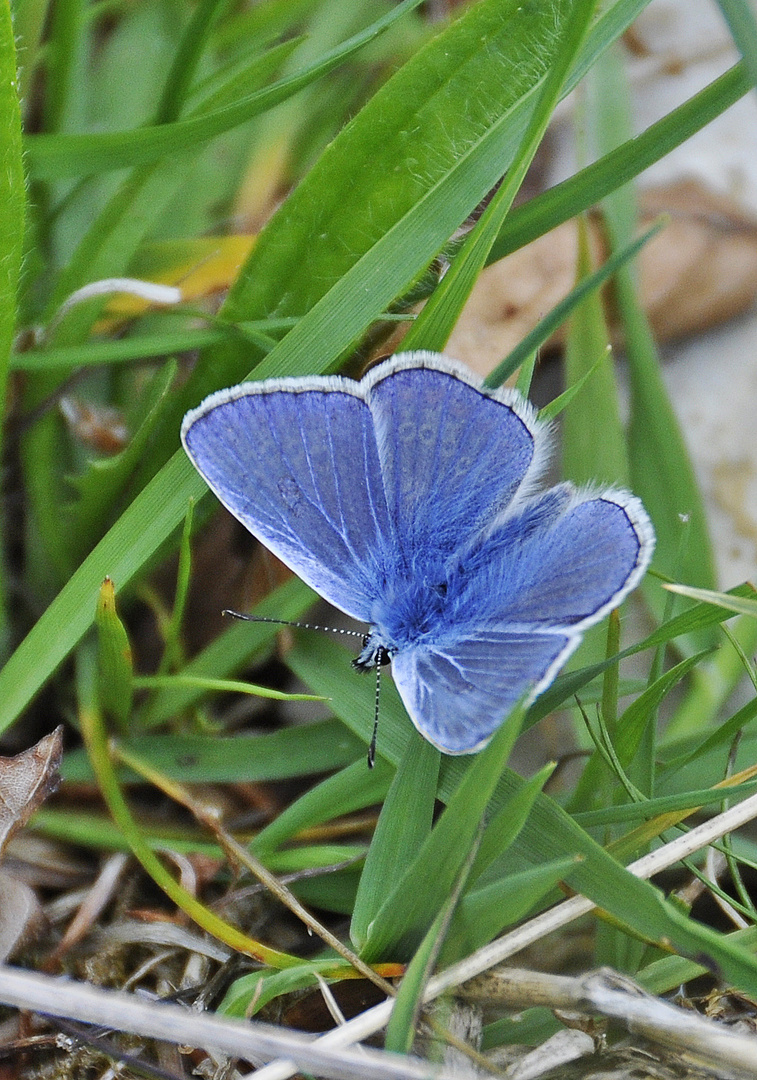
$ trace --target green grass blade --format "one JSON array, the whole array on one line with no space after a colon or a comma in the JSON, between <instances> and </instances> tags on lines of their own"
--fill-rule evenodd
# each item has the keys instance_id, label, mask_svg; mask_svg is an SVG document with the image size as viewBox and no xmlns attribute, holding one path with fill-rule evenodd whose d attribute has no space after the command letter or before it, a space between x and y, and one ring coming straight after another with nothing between
<instances>
[{"instance_id":1,"label":"green grass blade","mask_svg":"<svg viewBox=\"0 0 757 1080\"><path fill-rule=\"evenodd\" d=\"M562 857L530 869L505 875L497 880L471 890L464 895L454 915L440 956L441 964L445 967L474 952L497 936L502 930L523 918L561 881L568 880L578 861L575 857Z\"/></svg>"},{"instance_id":2,"label":"green grass blade","mask_svg":"<svg viewBox=\"0 0 757 1080\"><path fill-rule=\"evenodd\" d=\"M193 783L223 784L287 779L347 767L355 761L365 766L365 747L339 720L329 719L264 734L214 735L140 735L121 741L125 750L149 761L168 778ZM63 779L76 783L92 781L92 770L84 752L77 750L66 755L62 771ZM131 773L125 772L126 780L133 779Z\"/></svg>"},{"instance_id":3,"label":"green grass blade","mask_svg":"<svg viewBox=\"0 0 757 1080\"><path fill-rule=\"evenodd\" d=\"M373 769L368 769L363 752L359 759L311 789L288 807L269 825L260 832L251 845L253 850L260 856L265 856L303 830L383 801L387 794L394 774L392 766L378 757Z\"/></svg>"},{"instance_id":4,"label":"green grass blade","mask_svg":"<svg viewBox=\"0 0 757 1080\"><path fill-rule=\"evenodd\" d=\"M87 469L72 480L78 496L76 504L77 533L68 537L74 553L81 558L87 553L79 545L90 545L101 536L112 514L112 507L116 505L148 447L148 441L160 418L177 373L176 361L171 361L158 370L146 390L141 408L143 419L124 449L113 457L92 461Z\"/></svg>"},{"instance_id":5,"label":"green grass blade","mask_svg":"<svg viewBox=\"0 0 757 1080\"><path fill-rule=\"evenodd\" d=\"M517 208L511 213L492 248L490 262L504 257L592 206L616 189L620 184L631 180L712 121L751 89L751 84L743 65L739 64L638 136L623 143L615 150L551 189Z\"/></svg>"},{"instance_id":6,"label":"green grass blade","mask_svg":"<svg viewBox=\"0 0 757 1080\"><path fill-rule=\"evenodd\" d=\"M37 179L58 179L149 163L197 146L272 108L312 82L338 67L346 59L419 4L422 0L403 0L395 9L306 69L282 80L230 106L193 118L172 123L144 127L131 131L84 135L27 135L25 147L30 170Z\"/></svg>"},{"instance_id":7,"label":"green grass blade","mask_svg":"<svg viewBox=\"0 0 757 1080\"><path fill-rule=\"evenodd\" d=\"M0 16L0 144L2 150L0 177L0 250L3 256L0 260L0 417L5 417L6 387L9 361L15 329L18 290L24 232L25 206L25 184L22 160L20 109L17 93L16 57L11 13L7 6L3 6Z\"/></svg>"},{"instance_id":8,"label":"green grass blade","mask_svg":"<svg viewBox=\"0 0 757 1080\"><path fill-rule=\"evenodd\" d=\"M17 53L24 57L24 64L19 68L18 89L18 97L21 102L29 102L30 90L41 52L40 45L45 27L49 5L48 0L27 0L13 5L13 18L16 48ZM8 87L11 83L4 83Z\"/></svg>"},{"instance_id":9,"label":"green grass blade","mask_svg":"<svg viewBox=\"0 0 757 1080\"><path fill-rule=\"evenodd\" d=\"M404 871L395 886L384 892L384 898L369 927L361 956L372 961L384 958L398 959L413 952L444 903L467 858L491 798L520 729L524 711L521 706L517 706L497 731L488 746L473 758L465 770L442 815L413 859L405 863Z\"/></svg>"},{"instance_id":10,"label":"green grass blade","mask_svg":"<svg viewBox=\"0 0 757 1080\"><path fill-rule=\"evenodd\" d=\"M746 0L717 0L730 29L733 39L742 55L745 66L753 85L757 88L757 22L753 6Z\"/></svg>"},{"instance_id":11,"label":"green grass blade","mask_svg":"<svg viewBox=\"0 0 757 1080\"><path fill-rule=\"evenodd\" d=\"M22 160L20 105L19 106L14 30L9 5L3 5L0 11L0 148L0 250L2 254L0 261L0 419L6 417L6 395L9 361L15 329L18 292L24 234L25 204L25 184ZM9 630L7 625L6 598L7 590L5 556L3 551L0 555L0 657L4 657L7 651Z\"/></svg>"},{"instance_id":12,"label":"green grass blade","mask_svg":"<svg viewBox=\"0 0 757 1080\"><path fill-rule=\"evenodd\" d=\"M97 634L97 689L100 708L114 721L122 734L127 733L130 725L133 693L133 663L131 647L126 630L116 610L115 591L111 580L107 577L103 582L97 604L95 619Z\"/></svg>"},{"instance_id":13,"label":"green grass blade","mask_svg":"<svg viewBox=\"0 0 757 1080\"><path fill-rule=\"evenodd\" d=\"M575 820L585 828L626 823L634 824L652 819L660 815L702 807L722 802L725 794L732 799L745 798L755 792L757 780L726 788L710 788L681 792L674 795L660 796L640 802L628 803L593 811L585 811L575 814ZM757 706L751 704L751 716L757 714ZM671 768L675 767L675 763L671 763Z\"/></svg>"},{"instance_id":14,"label":"green grass blade","mask_svg":"<svg viewBox=\"0 0 757 1080\"><path fill-rule=\"evenodd\" d=\"M133 170L119 186L83 236L58 279L48 309L49 318L68 296L87 282L125 274L145 236L153 230L185 181L185 173L197 151L197 147L191 147L182 154L178 152L166 155L166 160L153 162ZM104 304L104 297L78 305L64 317L52 336L54 344L61 346L84 341ZM248 76L259 86L267 81L279 65L288 48L287 44L273 48L257 57L248 70Z\"/></svg>"},{"instance_id":15,"label":"green grass blade","mask_svg":"<svg viewBox=\"0 0 757 1080\"><path fill-rule=\"evenodd\" d=\"M677 706L665 725L664 736L665 742L696 734L717 723L732 694L743 681L745 670L749 675L749 664L743 662L743 655L754 655L757 648L757 620L749 616L740 616L728 626L728 640L710 659L693 670L686 694ZM725 615L723 619L723 625L731 616Z\"/></svg>"},{"instance_id":16,"label":"green grass blade","mask_svg":"<svg viewBox=\"0 0 757 1080\"><path fill-rule=\"evenodd\" d=\"M754 698L743 706L729 719L718 726L717 730L703 741L697 740L697 745L692 749L678 754L672 758L662 759L661 770L666 774L673 773L700 758L707 756L712 750L732 744L734 740L757 715L757 698Z\"/></svg>"},{"instance_id":17,"label":"green grass blade","mask_svg":"<svg viewBox=\"0 0 757 1080\"><path fill-rule=\"evenodd\" d=\"M320 974L334 967L334 959L306 963L281 971L258 971L234 980L218 1007L218 1013L233 1017L246 1018L253 1016L273 1000L283 995L314 988L319 985L316 973Z\"/></svg>"},{"instance_id":18,"label":"green grass blade","mask_svg":"<svg viewBox=\"0 0 757 1080\"><path fill-rule=\"evenodd\" d=\"M628 464L620 415L612 352L608 349L609 337L601 296L595 290L574 312L570 323L565 352L565 379L568 386L576 385L593 370L593 375L580 396L564 412L561 430L562 476L578 485L591 483L626 485L628 478ZM587 221L582 216L578 222L578 277L583 280L592 273Z\"/></svg>"},{"instance_id":19,"label":"green grass blade","mask_svg":"<svg viewBox=\"0 0 757 1080\"><path fill-rule=\"evenodd\" d=\"M619 271L616 281L616 297L624 332L631 384L631 416L628 433L628 452L633 490L642 499L656 529L655 567L663 573L683 577L687 583L706 587L714 582L714 566L703 502L686 446L661 375L658 355L647 319L638 300L634 276L627 266ZM632 129L626 104L629 95L621 56L617 53L613 61L608 55L594 72L597 125L603 149ZM619 187L605 202L602 207L612 248L628 244L636 227L635 197L631 186ZM689 521L685 549L681 554L681 520ZM652 594L659 601L659 591Z\"/></svg>"},{"instance_id":20,"label":"green grass blade","mask_svg":"<svg viewBox=\"0 0 757 1080\"><path fill-rule=\"evenodd\" d=\"M663 586L670 591L704 603L717 606L734 613L757 617L757 600L746 596L736 596L730 593L724 593L709 589L693 587L676 583L671 583Z\"/></svg>"},{"instance_id":21,"label":"green grass blade","mask_svg":"<svg viewBox=\"0 0 757 1080\"><path fill-rule=\"evenodd\" d=\"M467 856L437 915L412 959L402 979L386 1030L385 1049L398 1053L411 1053L417 1032L424 988L432 974L435 963L444 942L445 936L465 885L477 850L475 838Z\"/></svg>"},{"instance_id":22,"label":"green grass blade","mask_svg":"<svg viewBox=\"0 0 757 1080\"><path fill-rule=\"evenodd\" d=\"M569 70L585 37L597 0L576 0L566 21L562 35L555 43L551 57L545 53L548 73L518 150L509 164L506 175L445 275L407 334L403 345L408 349L420 347L435 350L443 349L486 261L492 246L509 211L551 119Z\"/></svg>"},{"instance_id":23,"label":"green grass blade","mask_svg":"<svg viewBox=\"0 0 757 1080\"><path fill-rule=\"evenodd\" d=\"M11 369L17 371L55 371L66 372L75 367L94 366L126 363L150 357L158 357L204 347L226 339L228 332L221 329L174 330L164 334L137 336L123 339L90 341L83 345L68 346L46 349L36 349L14 354L11 359Z\"/></svg>"},{"instance_id":24,"label":"green grass blade","mask_svg":"<svg viewBox=\"0 0 757 1080\"><path fill-rule=\"evenodd\" d=\"M534 803L554 770L554 764L549 763L533 776L523 782L522 786L501 806L486 825L470 875L470 885L478 885L480 876L485 876L492 863L508 849L522 829L532 809Z\"/></svg>"},{"instance_id":25,"label":"green grass blade","mask_svg":"<svg viewBox=\"0 0 757 1080\"><path fill-rule=\"evenodd\" d=\"M221 919L174 879L144 839L140 830L132 815L121 790L111 762L107 736L103 719L95 703L93 665L88 648L83 648L78 655L77 681L81 730L88 750L97 782L109 810L134 855L149 875L174 903L206 931L233 948L253 957L262 963L281 968L294 966L300 962L298 958L264 946Z\"/></svg>"},{"instance_id":26,"label":"green grass blade","mask_svg":"<svg viewBox=\"0 0 757 1080\"><path fill-rule=\"evenodd\" d=\"M157 125L174 122L180 116L208 39L213 22L225 0L200 0L181 38L159 102L156 110L155 121Z\"/></svg>"},{"instance_id":27,"label":"green grass blade","mask_svg":"<svg viewBox=\"0 0 757 1080\"><path fill-rule=\"evenodd\" d=\"M180 669L180 674L190 678L227 678L248 666L252 660L270 652L281 628L271 623L232 620L224 631ZM185 682L181 685L176 684L169 690L160 690L144 705L140 717L140 725L143 730L160 726L195 705L205 694L200 688ZM312 606L316 595L298 579L293 578L273 591L253 609L252 613L260 616L293 621L300 620L308 607Z\"/></svg>"},{"instance_id":28,"label":"green grass blade","mask_svg":"<svg viewBox=\"0 0 757 1080\"><path fill-rule=\"evenodd\" d=\"M530 726L570 699L592 680L603 674L611 666L621 660L646 650L667 644L682 636L713 627L730 617L724 613L724 609L712 604L700 604L669 620L641 641L623 650L614 656L585 668L560 675L529 709L526 726ZM738 596L752 596L754 591L750 585L736 587L732 594Z\"/></svg>"},{"instance_id":29,"label":"green grass blade","mask_svg":"<svg viewBox=\"0 0 757 1080\"><path fill-rule=\"evenodd\" d=\"M203 115L224 107L230 106L254 93L258 92L267 79L260 79L261 70L268 69L272 75L279 70L303 42L304 38L292 38L278 45L273 46L264 53L249 58L243 66L231 74L220 72L197 89L190 100L191 107L188 117Z\"/></svg>"},{"instance_id":30,"label":"green grass blade","mask_svg":"<svg viewBox=\"0 0 757 1080\"><path fill-rule=\"evenodd\" d=\"M370 926L388 892L393 889L428 837L432 826L437 789L440 753L416 733L410 740L383 805L361 877L350 927L350 938L357 949L362 949L368 937Z\"/></svg>"},{"instance_id":31,"label":"green grass blade","mask_svg":"<svg viewBox=\"0 0 757 1080\"><path fill-rule=\"evenodd\" d=\"M615 742L615 748L622 767L629 768L638 752L647 724L657 719L657 709L667 695L711 650L706 650L685 659L672 667L657 679L627 708L619 719Z\"/></svg>"},{"instance_id":32,"label":"green grass blade","mask_svg":"<svg viewBox=\"0 0 757 1080\"><path fill-rule=\"evenodd\" d=\"M341 769L355 762L365 766L364 745L339 721L331 719L269 733L225 737L221 735L140 735L122 740L123 747L138 757L151 762L158 770L171 779L195 783L229 783L277 780ZM62 769L63 780L73 782L90 782L92 778L91 766L83 750L74 750L66 755ZM128 771L124 773L126 781L134 778Z\"/></svg>"},{"instance_id":33,"label":"green grass blade","mask_svg":"<svg viewBox=\"0 0 757 1080\"><path fill-rule=\"evenodd\" d=\"M603 265L577 283L567 296L554 307L522 340L502 362L486 377L485 384L494 387L499 386L518 370L528 357L532 356L567 319L584 300L603 285L620 267L635 257L641 249L661 229L661 223L656 223L648 231L621 250L614 251ZM547 415L548 406L543 411Z\"/></svg>"},{"instance_id":34,"label":"green grass blade","mask_svg":"<svg viewBox=\"0 0 757 1080\"><path fill-rule=\"evenodd\" d=\"M85 25L84 16L85 5L83 0L70 0L66 4L53 5L46 51L46 74L48 83L45 95L45 127L47 131L56 132L64 128L71 117L75 87L82 74L80 70Z\"/></svg>"}]
</instances>

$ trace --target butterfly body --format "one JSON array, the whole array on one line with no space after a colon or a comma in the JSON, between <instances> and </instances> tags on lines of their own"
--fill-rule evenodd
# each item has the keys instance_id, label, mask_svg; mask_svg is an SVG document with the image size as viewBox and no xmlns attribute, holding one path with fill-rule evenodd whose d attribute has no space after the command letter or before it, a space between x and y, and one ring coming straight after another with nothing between
<instances>
[{"instance_id":1,"label":"butterfly body","mask_svg":"<svg viewBox=\"0 0 757 1080\"><path fill-rule=\"evenodd\" d=\"M471 753L485 744L519 698L541 693L580 642L583 631L623 599L642 577L653 551L653 530L640 502L626 492L581 493L565 483L539 493L538 480L548 457L549 433L530 405L511 390L485 390L463 366L431 353L408 353L377 365L359 383L333 376L249 383L213 395L185 418L181 433L188 455L223 503L265 544L326 599L370 628L356 666L363 669L391 660L394 679L413 723L432 742L446 753Z\"/></svg>"}]
</instances>

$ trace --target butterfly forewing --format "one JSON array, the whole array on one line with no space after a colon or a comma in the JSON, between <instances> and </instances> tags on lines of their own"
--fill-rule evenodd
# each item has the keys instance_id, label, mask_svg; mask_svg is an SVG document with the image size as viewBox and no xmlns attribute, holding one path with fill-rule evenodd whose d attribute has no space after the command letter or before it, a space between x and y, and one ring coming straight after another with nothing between
<instances>
[{"instance_id":1,"label":"butterfly forewing","mask_svg":"<svg viewBox=\"0 0 757 1080\"><path fill-rule=\"evenodd\" d=\"M416 353L398 357L382 366L366 397L374 419L386 497L400 544L422 562L424 552L454 551L510 504L526 476L540 458L545 433L537 423L530 407L507 392L486 394L461 377L461 369L443 365L433 354Z\"/></svg>"},{"instance_id":2,"label":"butterfly forewing","mask_svg":"<svg viewBox=\"0 0 757 1080\"><path fill-rule=\"evenodd\" d=\"M366 403L345 379L320 380L313 389L308 380L247 384L213 396L185 419L182 435L187 453L222 503L261 541L319 593L343 611L367 622L380 573L381 554L392 545L392 529L385 501L371 415Z\"/></svg>"}]
</instances>

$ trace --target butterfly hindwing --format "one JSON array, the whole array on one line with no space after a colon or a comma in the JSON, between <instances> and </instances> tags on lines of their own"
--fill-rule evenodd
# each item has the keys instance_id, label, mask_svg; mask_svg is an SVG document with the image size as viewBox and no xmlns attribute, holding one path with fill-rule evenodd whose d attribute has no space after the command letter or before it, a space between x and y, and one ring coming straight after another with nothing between
<instances>
[{"instance_id":1,"label":"butterfly hindwing","mask_svg":"<svg viewBox=\"0 0 757 1080\"><path fill-rule=\"evenodd\" d=\"M398 654L392 663L393 678L410 717L420 732L439 749L448 754L472 753L485 745L518 701L559 668L579 641L566 634L524 631L492 626L487 630L443 648L424 647L412 648Z\"/></svg>"},{"instance_id":2,"label":"butterfly hindwing","mask_svg":"<svg viewBox=\"0 0 757 1080\"><path fill-rule=\"evenodd\" d=\"M517 626L586 629L614 607L637 585L648 564L652 542L652 528L640 502L628 494L609 491L593 497L574 493L559 514L545 518L540 527L529 529L525 521L534 515L534 506L550 501L561 488L553 488L512 520L507 520L484 540L476 558L482 569L470 577L470 606L487 605L483 617Z\"/></svg>"},{"instance_id":3,"label":"butterfly hindwing","mask_svg":"<svg viewBox=\"0 0 757 1080\"><path fill-rule=\"evenodd\" d=\"M651 552L652 528L639 501L624 493L607 492L596 497L577 495L569 485L561 485L532 500L473 545L460 563L454 618L441 619L421 644L399 653L393 662L393 676L413 722L428 739L447 753L469 753L483 746L519 699L533 700L550 682L580 642L584 630L622 600L643 574Z\"/></svg>"}]
</instances>

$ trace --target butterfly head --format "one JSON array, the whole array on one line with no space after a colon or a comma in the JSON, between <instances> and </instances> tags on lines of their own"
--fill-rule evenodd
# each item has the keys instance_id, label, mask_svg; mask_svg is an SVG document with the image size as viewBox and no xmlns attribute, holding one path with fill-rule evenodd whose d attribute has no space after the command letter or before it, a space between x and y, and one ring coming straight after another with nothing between
<instances>
[{"instance_id":1,"label":"butterfly head","mask_svg":"<svg viewBox=\"0 0 757 1080\"><path fill-rule=\"evenodd\" d=\"M353 665L356 670L364 672L390 664L397 649L387 646L381 635L374 627L363 639L363 648L361 652L353 661Z\"/></svg>"}]
</instances>

